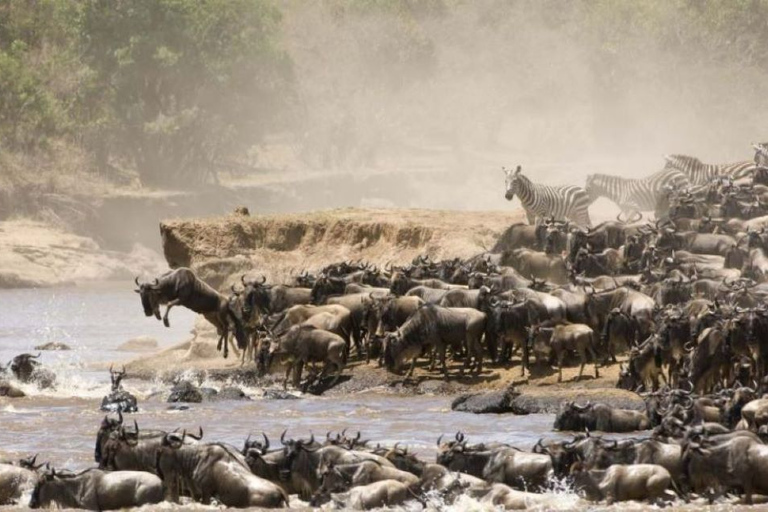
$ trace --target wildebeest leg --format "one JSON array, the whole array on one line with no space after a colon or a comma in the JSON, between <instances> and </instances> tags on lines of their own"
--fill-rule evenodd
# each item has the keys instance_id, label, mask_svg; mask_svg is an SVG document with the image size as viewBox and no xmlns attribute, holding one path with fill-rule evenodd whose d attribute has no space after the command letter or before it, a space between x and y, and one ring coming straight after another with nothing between
<instances>
[{"instance_id":1,"label":"wildebeest leg","mask_svg":"<svg viewBox=\"0 0 768 512\"><path fill-rule=\"evenodd\" d=\"M412 360L410 368L405 377L405 381L411 378L414 372L416 364L416 361L417 357L415 356Z\"/></svg>"},{"instance_id":2,"label":"wildebeest leg","mask_svg":"<svg viewBox=\"0 0 768 512\"><path fill-rule=\"evenodd\" d=\"M296 361L294 368L295 368L294 373L294 387L299 390L304 366L304 361Z\"/></svg>"},{"instance_id":3,"label":"wildebeest leg","mask_svg":"<svg viewBox=\"0 0 768 512\"><path fill-rule=\"evenodd\" d=\"M293 363L287 363L286 366L286 370L283 385L283 390L287 389L287 385L288 381L291 371L293 368Z\"/></svg>"},{"instance_id":4,"label":"wildebeest leg","mask_svg":"<svg viewBox=\"0 0 768 512\"><path fill-rule=\"evenodd\" d=\"M340 377L342 373L343 369L343 365L342 365L338 363L333 363L336 367L336 374L331 382L329 386L333 386L336 384Z\"/></svg>"},{"instance_id":5,"label":"wildebeest leg","mask_svg":"<svg viewBox=\"0 0 768 512\"><path fill-rule=\"evenodd\" d=\"M223 356L225 359L228 358L228 346L227 341L228 335L228 331L224 330L223 332L220 332L220 336L217 345L217 351L222 351L223 347Z\"/></svg>"},{"instance_id":6,"label":"wildebeest leg","mask_svg":"<svg viewBox=\"0 0 768 512\"><path fill-rule=\"evenodd\" d=\"M446 358L446 353L447 347L448 346L444 345L443 346L439 348L439 355L443 373L444 377L444 378L447 382L448 379L448 374Z\"/></svg>"},{"instance_id":7,"label":"wildebeest leg","mask_svg":"<svg viewBox=\"0 0 768 512\"><path fill-rule=\"evenodd\" d=\"M581 349L583 350L579 350L579 355L581 364L580 367L579 373L577 377L577 381L582 379L583 371L586 364L586 354L585 350ZM562 369L562 364L561 362L560 369Z\"/></svg>"},{"instance_id":8,"label":"wildebeest leg","mask_svg":"<svg viewBox=\"0 0 768 512\"><path fill-rule=\"evenodd\" d=\"M592 342L587 348L592 359L594 364L595 376L596 379L599 378L598 363L598 357L596 352L594 348L595 345L594 340L594 334L591 340Z\"/></svg>"},{"instance_id":9,"label":"wildebeest leg","mask_svg":"<svg viewBox=\"0 0 768 512\"><path fill-rule=\"evenodd\" d=\"M167 303L166 311L163 317L163 322L166 327L169 327L169 322L168 315L171 308L179 304L180 303L180 299L175 299Z\"/></svg>"}]
</instances>

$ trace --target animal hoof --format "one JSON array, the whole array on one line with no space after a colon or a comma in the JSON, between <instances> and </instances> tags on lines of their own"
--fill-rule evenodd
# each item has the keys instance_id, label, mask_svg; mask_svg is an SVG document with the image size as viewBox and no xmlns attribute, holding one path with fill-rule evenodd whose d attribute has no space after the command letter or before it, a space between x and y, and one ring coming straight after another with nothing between
<instances>
[{"instance_id":1,"label":"animal hoof","mask_svg":"<svg viewBox=\"0 0 768 512\"><path fill-rule=\"evenodd\" d=\"M164 326L166 327L170 327L169 322L170 321L166 318L164 318L163 321Z\"/></svg>"}]
</instances>

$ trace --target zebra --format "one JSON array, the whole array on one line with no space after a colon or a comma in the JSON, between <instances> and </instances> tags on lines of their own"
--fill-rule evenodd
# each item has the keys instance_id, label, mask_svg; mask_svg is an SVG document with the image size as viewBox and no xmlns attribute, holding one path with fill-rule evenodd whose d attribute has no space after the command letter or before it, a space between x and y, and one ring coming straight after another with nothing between
<instances>
[{"instance_id":1,"label":"zebra","mask_svg":"<svg viewBox=\"0 0 768 512\"><path fill-rule=\"evenodd\" d=\"M755 166L763 169L768 168L768 142L764 143L752 144L752 145L756 152L754 160Z\"/></svg>"},{"instance_id":2,"label":"zebra","mask_svg":"<svg viewBox=\"0 0 768 512\"><path fill-rule=\"evenodd\" d=\"M591 174L587 176L585 188L591 204L600 197L606 197L616 203L624 214L630 213L635 214L646 211L654 211L659 218L668 207L666 201L670 190L680 190L691 185L685 174L677 170L662 170L647 177L640 179L625 178L606 174Z\"/></svg>"},{"instance_id":3,"label":"zebra","mask_svg":"<svg viewBox=\"0 0 768 512\"><path fill-rule=\"evenodd\" d=\"M756 146L756 152L755 161L743 161L730 164L705 164L695 157L683 155L669 155L665 156L666 162L664 169L674 169L684 173L688 178L693 186L707 185L712 180L719 177L729 177L734 180L737 180L751 175L759 164L757 161L762 153Z\"/></svg>"},{"instance_id":4,"label":"zebra","mask_svg":"<svg viewBox=\"0 0 768 512\"><path fill-rule=\"evenodd\" d=\"M521 166L517 165L516 170L502 168L506 175L506 199L511 201L515 195L519 197L526 214L529 224L535 224L536 220L553 217L558 220L567 219L582 227L591 227L588 209L590 203L589 198L584 189L580 187L567 185L561 186L552 186L534 183L521 173Z\"/></svg>"}]
</instances>

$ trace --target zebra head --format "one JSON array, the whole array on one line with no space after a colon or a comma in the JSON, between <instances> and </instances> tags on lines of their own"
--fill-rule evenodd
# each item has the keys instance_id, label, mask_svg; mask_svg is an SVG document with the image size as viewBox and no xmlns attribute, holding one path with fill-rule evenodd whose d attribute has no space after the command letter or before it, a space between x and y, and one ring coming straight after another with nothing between
<instances>
[{"instance_id":1,"label":"zebra head","mask_svg":"<svg viewBox=\"0 0 768 512\"><path fill-rule=\"evenodd\" d=\"M514 171L503 167L502 169L506 176L506 191L505 198L511 201L514 197L518 185L519 179L521 175L521 167L519 164Z\"/></svg>"},{"instance_id":2,"label":"zebra head","mask_svg":"<svg viewBox=\"0 0 768 512\"><path fill-rule=\"evenodd\" d=\"M752 144L752 145L756 152L754 159L756 166L764 168L768 167L768 142L764 143Z\"/></svg>"},{"instance_id":3,"label":"zebra head","mask_svg":"<svg viewBox=\"0 0 768 512\"><path fill-rule=\"evenodd\" d=\"M587 175L584 188L587 193L589 197L590 202L593 202L599 198L600 196L596 181L596 175L594 174Z\"/></svg>"},{"instance_id":4,"label":"zebra head","mask_svg":"<svg viewBox=\"0 0 768 512\"><path fill-rule=\"evenodd\" d=\"M672 155L665 155L666 164L663 170L667 170L672 169L684 171L684 170L697 168L703 165L699 159L697 158L685 155L674 154Z\"/></svg>"}]
</instances>

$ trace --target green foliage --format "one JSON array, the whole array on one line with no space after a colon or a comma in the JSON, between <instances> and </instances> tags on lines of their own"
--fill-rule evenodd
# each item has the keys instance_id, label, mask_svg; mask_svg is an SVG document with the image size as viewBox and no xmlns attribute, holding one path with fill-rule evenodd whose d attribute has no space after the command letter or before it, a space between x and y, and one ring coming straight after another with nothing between
<instances>
[{"instance_id":1,"label":"green foliage","mask_svg":"<svg viewBox=\"0 0 768 512\"><path fill-rule=\"evenodd\" d=\"M183 179L202 182L226 160L226 155L239 152L258 142L264 133L278 125L290 82L290 62L273 42L280 20L279 12L267 2L256 0L89 0L84 9L81 28L84 60L95 71L97 88L103 102L109 105L113 120L108 128L112 149L133 160L143 182L167 185Z\"/></svg>"}]
</instances>

